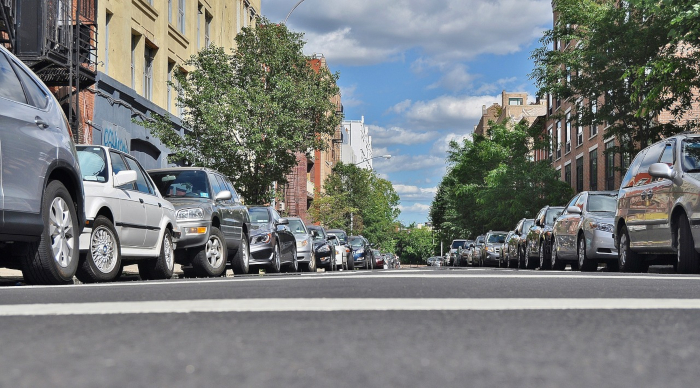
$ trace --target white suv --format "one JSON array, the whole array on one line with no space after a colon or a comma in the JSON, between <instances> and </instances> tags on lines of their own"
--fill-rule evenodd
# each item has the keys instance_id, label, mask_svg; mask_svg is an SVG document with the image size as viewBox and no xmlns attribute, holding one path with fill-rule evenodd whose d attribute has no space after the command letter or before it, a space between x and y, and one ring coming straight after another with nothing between
<instances>
[{"instance_id":1,"label":"white suv","mask_svg":"<svg viewBox=\"0 0 700 388\"><path fill-rule=\"evenodd\" d=\"M124 263L137 262L141 279L166 279L172 277L174 268L174 254L175 244L180 235L173 205L162 197L150 177L133 156L102 146L77 146L82 175L86 201L86 227L80 238L80 265L76 274L79 280L86 282L112 281L119 276Z\"/></svg>"}]
</instances>

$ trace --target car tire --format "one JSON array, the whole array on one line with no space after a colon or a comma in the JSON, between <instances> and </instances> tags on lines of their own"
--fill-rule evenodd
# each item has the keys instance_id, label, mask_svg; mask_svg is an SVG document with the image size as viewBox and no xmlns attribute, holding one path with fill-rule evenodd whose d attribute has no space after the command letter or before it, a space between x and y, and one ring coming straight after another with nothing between
<instances>
[{"instance_id":1,"label":"car tire","mask_svg":"<svg viewBox=\"0 0 700 388\"><path fill-rule=\"evenodd\" d=\"M524 265L525 269L535 269L537 264L532 260L530 256L531 256L529 247L529 243L525 248L524 261Z\"/></svg>"},{"instance_id":2,"label":"car tire","mask_svg":"<svg viewBox=\"0 0 700 388\"><path fill-rule=\"evenodd\" d=\"M138 262L139 273L142 279L147 280L153 280L168 279L172 278L174 271L174 252L171 234L169 229L165 229L161 245L160 254L156 259L142 260Z\"/></svg>"},{"instance_id":3,"label":"car tire","mask_svg":"<svg viewBox=\"0 0 700 388\"><path fill-rule=\"evenodd\" d=\"M268 266L268 269L270 273L279 273L281 270L281 265L280 250L279 246L276 242L273 248L272 261Z\"/></svg>"},{"instance_id":4,"label":"car tire","mask_svg":"<svg viewBox=\"0 0 700 388\"><path fill-rule=\"evenodd\" d=\"M292 262L285 265L284 271L287 273L295 273L299 271L299 265L297 257L297 252L296 247L294 247L293 252L293 257Z\"/></svg>"},{"instance_id":5,"label":"car tire","mask_svg":"<svg viewBox=\"0 0 700 388\"><path fill-rule=\"evenodd\" d=\"M250 267L249 261L250 256L250 252L248 240L249 237L244 233L242 236L241 241L237 250L235 254L231 260L231 266L234 274L248 274Z\"/></svg>"},{"instance_id":6,"label":"car tire","mask_svg":"<svg viewBox=\"0 0 700 388\"><path fill-rule=\"evenodd\" d=\"M554 246L552 247L551 258L551 269L558 271L561 271L565 270L566 265L567 264L558 258L558 253Z\"/></svg>"},{"instance_id":7,"label":"car tire","mask_svg":"<svg viewBox=\"0 0 700 388\"><path fill-rule=\"evenodd\" d=\"M355 270L354 269L354 257L352 254L352 252L348 253L348 255L349 255L347 259L348 270L351 271Z\"/></svg>"},{"instance_id":8,"label":"car tire","mask_svg":"<svg viewBox=\"0 0 700 388\"><path fill-rule=\"evenodd\" d=\"M194 253L190 261L197 277L218 277L225 272L227 263L227 248L224 236L219 228L212 226L206 244Z\"/></svg>"},{"instance_id":9,"label":"car tire","mask_svg":"<svg viewBox=\"0 0 700 388\"><path fill-rule=\"evenodd\" d=\"M592 260L587 258L585 246L585 240L583 235L579 235L577 242L577 251L578 267L581 272L593 272L597 270L598 264L596 260Z\"/></svg>"},{"instance_id":10,"label":"car tire","mask_svg":"<svg viewBox=\"0 0 700 388\"><path fill-rule=\"evenodd\" d=\"M115 280L120 274L122 269L121 258L120 243L119 238L112 222L106 216L99 216L93 221L92 231L90 235L90 245L86 253L81 255L79 267L76 272L76 276L81 282L85 283L106 282Z\"/></svg>"},{"instance_id":11,"label":"car tire","mask_svg":"<svg viewBox=\"0 0 700 388\"><path fill-rule=\"evenodd\" d=\"M681 216L678 221L676 237L677 239L677 273L684 274L697 274L700 270L700 262L697 251L695 249L694 242L689 223L687 217Z\"/></svg>"},{"instance_id":12,"label":"car tire","mask_svg":"<svg viewBox=\"0 0 700 388\"><path fill-rule=\"evenodd\" d=\"M547 260L545 253L546 246L546 242L544 241L540 243L539 256L539 269L542 270L546 270L550 269L551 260Z\"/></svg>"},{"instance_id":13,"label":"car tire","mask_svg":"<svg viewBox=\"0 0 700 388\"><path fill-rule=\"evenodd\" d=\"M620 234L618 260L618 265L621 272L642 272L643 266L641 255L631 250L630 245L629 233L626 227L623 227Z\"/></svg>"},{"instance_id":14,"label":"car tire","mask_svg":"<svg viewBox=\"0 0 700 388\"><path fill-rule=\"evenodd\" d=\"M73 205L74 202L65 186L59 181L53 180L46 186L43 197L41 210L44 226L39 242L16 243L18 249L16 253L19 257L25 282L29 284L41 284L50 285L71 283L79 265L79 227L76 209ZM54 246L60 244L59 252L54 252Z\"/></svg>"}]
</instances>

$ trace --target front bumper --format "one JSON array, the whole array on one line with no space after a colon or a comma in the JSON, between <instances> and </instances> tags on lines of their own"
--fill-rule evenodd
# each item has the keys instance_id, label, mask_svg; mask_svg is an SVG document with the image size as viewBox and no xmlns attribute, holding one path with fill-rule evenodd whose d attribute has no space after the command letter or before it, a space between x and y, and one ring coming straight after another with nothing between
<instances>
[{"instance_id":1,"label":"front bumper","mask_svg":"<svg viewBox=\"0 0 700 388\"><path fill-rule=\"evenodd\" d=\"M484 263L486 264L491 263L498 264L500 261L500 252L486 252L484 256Z\"/></svg>"},{"instance_id":2,"label":"front bumper","mask_svg":"<svg viewBox=\"0 0 700 388\"><path fill-rule=\"evenodd\" d=\"M312 250L308 247L303 250L297 250L297 261L301 263L305 263L310 262L312 254Z\"/></svg>"},{"instance_id":3,"label":"front bumper","mask_svg":"<svg viewBox=\"0 0 700 388\"><path fill-rule=\"evenodd\" d=\"M179 232L180 230L180 237L177 244L177 249L185 249L195 247L199 247L203 245L207 242L211 225L211 221L205 220L199 220L195 221L186 221L178 222ZM204 227L205 233L200 233Z\"/></svg>"},{"instance_id":4,"label":"front bumper","mask_svg":"<svg viewBox=\"0 0 700 388\"><path fill-rule=\"evenodd\" d=\"M614 244L613 233L599 230L593 230L588 232L585 234L586 246L586 256L591 259L606 260L618 260L618 251Z\"/></svg>"}]
</instances>

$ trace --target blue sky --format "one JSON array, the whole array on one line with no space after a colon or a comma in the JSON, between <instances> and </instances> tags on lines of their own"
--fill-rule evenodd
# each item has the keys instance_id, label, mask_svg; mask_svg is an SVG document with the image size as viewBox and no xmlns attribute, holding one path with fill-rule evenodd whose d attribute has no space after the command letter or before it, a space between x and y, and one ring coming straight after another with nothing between
<instances>
[{"instance_id":1,"label":"blue sky","mask_svg":"<svg viewBox=\"0 0 700 388\"><path fill-rule=\"evenodd\" d=\"M373 138L373 155L392 154L391 160L374 159L374 168L381 176L391 181L401 198L401 222L424 222L428 220L428 210L436 189L446 169L445 158L449 140L460 140L471 134L480 117L482 106L500 102L500 91L518 92L524 91L533 96L536 89L528 76L532 69L530 52L539 45L538 40L543 30L552 26L551 0L305 0L289 17L287 24L290 29L305 33L306 54L320 53L324 55L331 71L340 73L340 85L346 120L359 120L363 115ZM262 0L262 14L273 22L282 21L298 0Z\"/></svg>"}]
</instances>

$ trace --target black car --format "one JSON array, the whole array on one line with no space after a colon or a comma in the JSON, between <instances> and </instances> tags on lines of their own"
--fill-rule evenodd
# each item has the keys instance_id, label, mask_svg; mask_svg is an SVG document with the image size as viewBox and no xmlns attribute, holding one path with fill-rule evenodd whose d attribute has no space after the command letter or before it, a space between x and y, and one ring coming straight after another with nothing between
<instances>
[{"instance_id":1,"label":"black car","mask_svg":"<svg viewBox=\"0 0 700 388\"><path fill-rule=\"evenodd\" d=\"M332 271L337 269L336 262L336 257L335 246L329 243L328 239L336 239L336 236L331 236L327 235L325 230L323 227L315 225L306 225L309 232L313 238L314 250L318 266L322 266L328 271Z\"/></svg>"},{"instance_id":2,"label":"black car","mask_svg":"<svg viewBox=\"0 0 700 388\"><path fill-rule=\"evenodd\" d=\"M367 240L362 236L352 236L349 238L349 242L352 252L354 264L357 268L359 266L366 269L374 269L374 260L371 246Z\"/></svg>"},{"instance_id":3,"label":"black car","mask_svg":"<svg viewBox=\"0 0 700 388\"><path fill-rule=\"evenodd\" d=\"M251 222L250 248L251 252L251 265L263 265L268 267L269 271L275 273L279 273L282 267L291 272L298 272L298 266L296 244L296 238L288 226L289 222L286 218L282 218L275 209L269 206L250 206L248 210L250 214Z\"/></svg>"}]
</instances>

